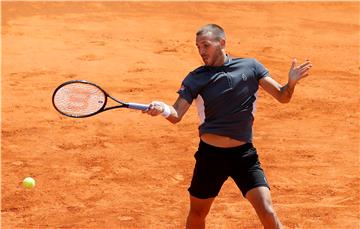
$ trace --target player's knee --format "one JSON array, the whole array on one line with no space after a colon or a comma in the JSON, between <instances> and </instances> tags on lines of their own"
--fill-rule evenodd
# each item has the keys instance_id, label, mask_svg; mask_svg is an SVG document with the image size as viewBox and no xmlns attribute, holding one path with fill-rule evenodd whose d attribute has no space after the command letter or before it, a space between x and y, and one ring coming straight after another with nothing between
<instances>
[{"instance_id":1,"label":"player's knee","mask_svg":"<svg viewBox=\"0 0 360 229\"><path fill-rule=\"evenodd\" d=\"M274 210L272 208L271 210L267 210L265 213L265 217L269 219L275 219L276 218L276 214Z\"/></svg>"},{"instance_id":2,"label":"player's knee","mask_svg":"<svg viewBox=\"0 0 360 229\"><path fill-rule=\"evenodd\" d=\"M279 229L283 229L283 227L279 219L278 218L276 213L272 207L265 207L260 213L259 211L259 216L263 219L261 220L264 224L264 228L270 228Z\"/></svg>"},{"instance_id":3,"label":"player's knee","mask_svg":"<svg viewBox=\"0 0 360 229\"><path fill-rule=\"evenodd\" d=\"M274 219L276 218L276 214L274 210L271 206L265 206L264 208L259 211L259 214L261 218L268 220Z\"/></svg>"}]
</instances>

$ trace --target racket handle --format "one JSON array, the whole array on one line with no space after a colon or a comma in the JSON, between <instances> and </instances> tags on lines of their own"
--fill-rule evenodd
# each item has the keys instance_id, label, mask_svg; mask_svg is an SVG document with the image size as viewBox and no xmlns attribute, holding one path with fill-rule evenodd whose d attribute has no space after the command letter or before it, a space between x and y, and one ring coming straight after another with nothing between
<instances>
[{"instance_id":1,"label":"racket handle","mask_svg":"<svg viewBox=\"0 0 360 229\"><path fill-rule=\"evenodd\" d=\"M128 108L132 109L141 110L145 110L149 108L149 105L136 103L128 103Z\"/></svg>"}]
</instances>

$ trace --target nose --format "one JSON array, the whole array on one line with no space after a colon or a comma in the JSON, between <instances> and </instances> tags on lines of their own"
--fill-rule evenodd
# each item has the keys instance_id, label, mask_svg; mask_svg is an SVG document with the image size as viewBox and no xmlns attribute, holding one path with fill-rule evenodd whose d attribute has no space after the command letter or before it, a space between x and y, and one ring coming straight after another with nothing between
<instances>
[{"instance_id":1,"label":"nose","mask_svg":"<svg viewBox=\"0 0 360 229\"><path fill-rule=\"evenodd\" d=\"M199 54L202 56L206 54L206 50L202 48L199 48Z\"/></svg>"}]
</instances>

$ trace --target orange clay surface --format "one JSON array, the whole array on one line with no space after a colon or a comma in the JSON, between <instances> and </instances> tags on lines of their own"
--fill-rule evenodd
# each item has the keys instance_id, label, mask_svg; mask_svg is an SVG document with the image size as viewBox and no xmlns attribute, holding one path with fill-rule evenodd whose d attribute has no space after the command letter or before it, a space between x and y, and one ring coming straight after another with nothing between
<instances>
[{"instance_id":1,"label":"orange clay surface","mask_svg":"<svg viewBox=\"0 0 360 229\"><path fill-rule=\"evenodd\" d=\"M227 50L232 56L257 58L268 68L274 79L283 84L287 82L287 73L293 56L302 62L309 58L313 64L310 76L299 83L290 104L280 104L260 88L254 131L254 142L271 186L274 206L286 228L333 228L356 229L359 225L359 3L297 3L265 2L251 3L137 2L51 2L2 2L2 184L1 229L27 228L157 229L184 228L188 209L188 186L191 179L198 140L196 108L192 106L181 122L174 126L161 116L156 118L131 110L112 110L87 119L73 119L62 116L53 109L51 101L52 92L62 82L75 79L84 79L97 83L115 97L127 101L143 103L159 100L172 104L177 97L176 92L187 73L202 64L194 43L195 31L204 24L215 23L222 25L227 33ZM207 227L214 229L261 228L255 212L241 195L231 178L224 185L207 218ZM34 189L26 189L20 184L27 175L35 178L37 183Z\"/></svg>"}]
</instances>

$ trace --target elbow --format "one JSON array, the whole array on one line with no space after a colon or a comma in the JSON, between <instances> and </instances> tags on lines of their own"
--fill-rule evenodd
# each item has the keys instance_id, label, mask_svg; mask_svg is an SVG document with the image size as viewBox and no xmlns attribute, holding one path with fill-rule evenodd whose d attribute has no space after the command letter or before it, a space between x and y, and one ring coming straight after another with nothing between
<instances>
[{"instance_id":1,"label":"elbow","mask_svg":"<svg viewBox=\"0 0 360 229\"><path fill-rule=\"evenodd\" d=\"M283 104L289 103L291 100L292 96L290 95L291 96L286 95L283 95L279 96L276 98L278 102L282 103Z\"/></svg>"},{"instance_id":2,"label":"elbow","mask_svg":"<svg viewBox=\"0 0 360 229\"><path fill-rule=\"evenodd\" d=\"M285 98L287 99L279 99L278 101L283 104L285 104L289 103L291 99L289 98Z\"/></svg>"},{"instance_id":3,"label":"elbow","mask_svg":"<svg viewBox=\"0 0 360 229\"><path fill-rule=\"evenodd\" d=\"M290 99L279 99L278 101L282 104L286 104L290 102Z\"/></svg>"},{"instance_id":4,"label":"elbow","mask_svg":"<svg viewBox=\"0 0 360 229\"><path fill-rule=\"evenodd\" d=\"M170 120L171 123L175 125L176 124L181 120Z\"/></svg>"}]
</instances>

